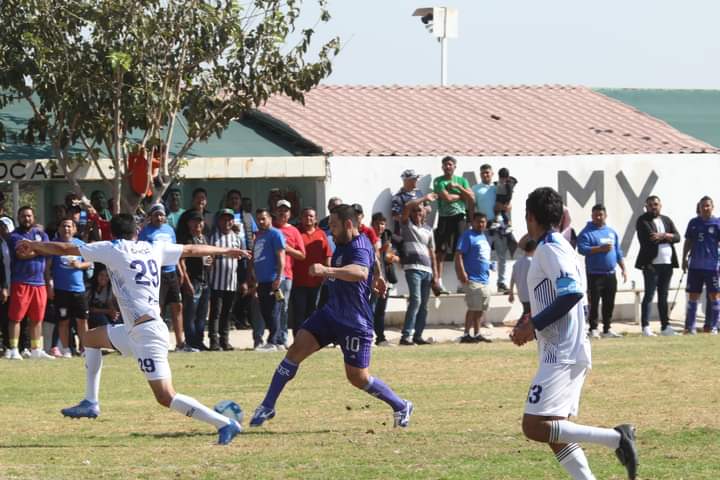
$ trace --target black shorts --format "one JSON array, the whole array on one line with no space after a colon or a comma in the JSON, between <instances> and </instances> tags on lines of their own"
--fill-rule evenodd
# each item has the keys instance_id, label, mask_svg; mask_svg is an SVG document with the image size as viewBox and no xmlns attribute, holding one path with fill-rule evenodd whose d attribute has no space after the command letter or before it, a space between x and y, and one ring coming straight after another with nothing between
<instances>
[{"instance_id":1,"label":"black shorts","mask_svg":"<svg viewBox=\"0 0 720 480\"><path fill-rule=\"evenodd\" d=\"M452 216L441 216L438 221L438 225L434 232L434 238L437 252L444 252L449 254L453 254L456 248L457 242L461 234L465 231L466 227L465 214L460 214Z\"/></svg>"},{"instance_id":2,"label":"black shorts","mask_svg":"<svg viewBox=\"0 0 720 480\"><path fill-rule=\"evenodd\" d=\"M178 277L177 271L165 272L161 273L159 303L161 310L169 304L177 303L181 303L182 299Z\"/></svg>"},{"instance_id":3,"label":"black shorts","mask_svg":"<svg viewBox=\"0 0 720 480\"><path fill-rule=\"evenodd\" d=\"M85 293L75 292L60 290L55 290L54 304L57 314L57 319L61 321L69 319L88 319L89 313L87 298Z\"/></svg>"}]
</instances>

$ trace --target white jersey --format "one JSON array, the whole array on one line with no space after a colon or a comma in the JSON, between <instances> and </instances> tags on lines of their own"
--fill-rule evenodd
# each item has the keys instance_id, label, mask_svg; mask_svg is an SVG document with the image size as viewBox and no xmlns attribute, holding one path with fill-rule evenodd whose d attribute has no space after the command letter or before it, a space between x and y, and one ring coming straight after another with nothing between
<instances>
[{"instance_id":1,"label":"white jersey","mask_svg":"<svg viewBox=\"0 0 720 480\"><path fill-rule=\"evenodd\" d=\"M160 242L153 244L143 241L114 240L90 243L79 247L81 254L86 261L98 262L106 265L111 281L113 292L118 303L126 329L131 330L136 320L143 316L147 315L157 319L162 319L159 304L160 276L162 266L177 264L183 252L183 245Z\"/></svg>"},{"instance_id":2,"label":"white jersey","mask_svg":"<svg viewBox=\"0 0 720 480\"><path fill-rule=\"evenodd\" d=\"M556 232L550 232L539 242L527 276L527 282L530 298L532 316L536 315L546 308L559 296L578 293L585 293L585 284L578 259L572 247L562 235ZM540 360L540 364L572 364L591 365L590 343L585 333L586 301L584 297L565 315L540 331L536 329Z\"/></svg>"}]
</instances>

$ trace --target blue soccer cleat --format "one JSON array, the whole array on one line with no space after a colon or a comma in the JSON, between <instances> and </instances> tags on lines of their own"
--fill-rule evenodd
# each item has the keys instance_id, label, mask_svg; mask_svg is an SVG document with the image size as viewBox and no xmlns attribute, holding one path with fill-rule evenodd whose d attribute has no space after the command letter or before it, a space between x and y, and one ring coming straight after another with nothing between
<instances>
[{"instance_id":1,"label":"blue soccer cleat","mask_svg":"<svg viewBox=\"0 0 720 480\"><path fill-rule=\"evenodd\" d=\"M218 445L226 445L232 442L235 436L236 436L243 431L242 427L238 422L234 420L230 420L230 423L223 427L218 430Z\"/></svg>"},{"instance_id":2,"label":"blue soccer cleat","mask_svg":"<svg viewBox=\"0 0 720 480\"><path fill-rule=\"evenodd\" d=\"M258 427L262 425L265 421L274 418L275 414L275 410L267 407L261 404L261 405L257 407L250 422L250 426L254 427Z\"/></svg>"},{"instance_id":3,"label":"blue soccer cleat","mask_svg":"<svg viewBox=\"0 0 720 480\"><path fill-rule=\"evenodd\" d=\"M91 402L85 399L84 399L77 405L60 410L63 416L73 418L97 418L100 414L99 404L95 402Z\"/></svg>"},{"instance_id":4,"label":"blue soccer cleat","mask_svg":"<svg viewBox=\"0 0 720 480\"><path fill-rule=\"evenodd\" d=\"M412 402L406 399L405 407L401 410L393 412L394 423L394 427L398 427L405 428L409 426L410 418L414 410L414 406Z\"/></svg>"}]
</instances>

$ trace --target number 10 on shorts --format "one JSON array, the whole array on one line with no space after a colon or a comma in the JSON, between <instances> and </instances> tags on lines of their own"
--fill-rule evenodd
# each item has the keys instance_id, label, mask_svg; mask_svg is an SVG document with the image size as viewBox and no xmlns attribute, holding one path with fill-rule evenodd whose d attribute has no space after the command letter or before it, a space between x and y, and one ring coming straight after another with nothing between
<instances>
[{"instance_id":1,"label":"number 10 on shorts","mask_svg":"<svg viewBox=\"0 0 720 480\"><path fill-rule=\"evenodd\" d=\"M360 348L360 338L356 337L347 336L346 335L345 340L346 345L345 346L347 351L355 352L359 352Z\"/></svg>"}]
</instances>

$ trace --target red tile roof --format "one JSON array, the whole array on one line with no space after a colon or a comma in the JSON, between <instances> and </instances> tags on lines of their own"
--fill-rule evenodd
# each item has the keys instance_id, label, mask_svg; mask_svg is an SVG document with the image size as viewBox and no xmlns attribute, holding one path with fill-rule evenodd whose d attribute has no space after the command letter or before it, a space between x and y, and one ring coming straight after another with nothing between
<instances>
[{"instance_id":1,"label":"red tile roof","mask_svg":"<svg viewBox=\"0 0 720 480\"><path fill-rule=\"evenodd\" d=\"M461 86L442 87L434 86L343 86L321 85L306 94L306 106L296 103L284 96L274 97L260 110L287 124L302 137L319 146L326 153L338 156L436 156L448 154L466 156L502 156L679 153L718 153L718 149L706 143L680 132L662 121L585 87L565 86L499 86L495 87Z\"/></svg>"}]
</instances>

